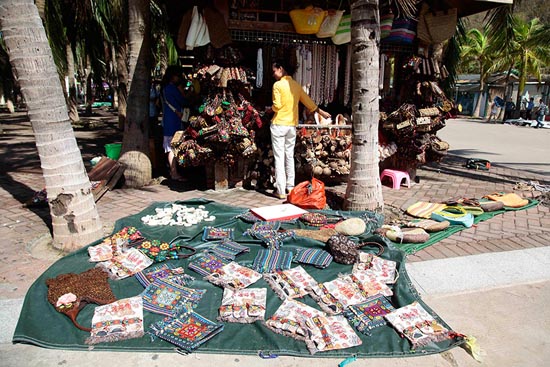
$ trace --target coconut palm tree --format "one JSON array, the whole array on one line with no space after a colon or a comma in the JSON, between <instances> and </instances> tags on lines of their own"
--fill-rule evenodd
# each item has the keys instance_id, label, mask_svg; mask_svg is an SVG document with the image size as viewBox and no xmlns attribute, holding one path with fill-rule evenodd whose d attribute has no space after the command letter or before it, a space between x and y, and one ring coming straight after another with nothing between
<instances>
[{"instance_id":1,"label":"coconut palm tree","mask_svg":"<svg viewBox=\"0 0 550 367\"><path fill-rule=\"evenodd\" d=\"M482 96L485 91L486 81L492 69L491 66L493 64L494 56L493 50L489 46L489 40L483 31L473 28L468 31L466 37L465 42L461 48L461 63L475 63L480 77L479 96L476 102L473 114L474 117L479 117L480 113L481 102Z\"/></svg>"},{"instance_id":2,"label":"coconut palm tree","mask_svg":"<svg viewBox=\"0 0 550 367\"><path fill-rule=\"evenodd\" d=\"M90 184L68 115L66 103L43 25L36 6L32 0L3 0L0 4L0 26L10 60L21 86L21 90L26 100L29 118L34 132L48 195L53 231L54 246L65 251L71 251L92 242L102 235L102 227L91 190Z\"/></svg>"},{"instance_id":3,"label":"coconut palm tree","mask_svg":"<svg viewBox=\"0 0 550 367\"><path fill-rule=\"evenodd\" d=\"M128 107L123 142L121 162L125 163L127 167L124 174L127 187L142 187L149 183L152 177L151 162L149 158L149 131L148 110L151 68L151 34L150 10L150 0L128 0L129 28L129 71L128 83L130 87L128 95Z\"/></svg>"},{"instance_id":4,"label":"coconut palm tree","mask_svg":"<svg viewBox=\"0 0 550 367\"><path fill-rule=\"evenodd\" d=\"M541 70L546 65L550 65L550 44L547 42L549 37L549 28L542 25L537 17L528 21L518 17L514 17L513 28L514 33L513 50L512 54L516 60L516 67L519 73L519 83L517 101L516 105L519 106L521 101L528 76L534 76L540 83L541 79Z\"/></svg>"},{"instance_id":5,"label":"coconut palm tree","mask_svg":"<svg viewBox=\"0 0 550 367\"><path fill-rule=\"evenodd\" d=\"M378 87L379 75L379 49L380 37L379 14L379 0L364 1L356 0L351 2L351 36L353 80L353 97L352 102L353 124L353 139L351 157L351 167L344 202L344 207L349 210L383 210L382 188L379 176L378 137L379 111L379 91Z\"/></svg>"}]
</instances>

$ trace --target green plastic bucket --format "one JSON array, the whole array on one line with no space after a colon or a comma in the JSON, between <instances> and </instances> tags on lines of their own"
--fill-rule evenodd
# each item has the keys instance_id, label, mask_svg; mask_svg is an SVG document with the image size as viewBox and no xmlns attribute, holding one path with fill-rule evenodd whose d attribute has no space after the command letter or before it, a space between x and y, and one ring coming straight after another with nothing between
<instances>
[{"instance_id":1,"label":"green plastic bucket","mask_svg":"<svg viewBox=\"0 0 550 367\"><path fill-rule=\"evenodd\" d=\"M112 144L106 144L105 146L105 150L107 157L113 160L117 160L120 156L121 149L122 145L121 143L114 143Z\"/></svg>"}]
</instances>

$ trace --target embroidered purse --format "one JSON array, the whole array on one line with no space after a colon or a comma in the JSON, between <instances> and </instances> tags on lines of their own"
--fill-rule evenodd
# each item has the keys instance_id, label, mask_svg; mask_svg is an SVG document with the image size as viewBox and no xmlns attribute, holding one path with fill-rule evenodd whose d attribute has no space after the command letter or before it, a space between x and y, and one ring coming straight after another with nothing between
<instances>
[{"instance_id":1,"label":"embroidered purse","mask_svg":"<svg viewBox=\"0 0 550 367\"><path fill-rule=\"evenodd\" d=\"M376 242L365 242L358 245L346 236L341 234L336 234L338 235L331 236L327 242L328 249L330 254L332 255L335 262L348 265L353 264L359 261L359 249L365 246L370 245L378 247L379 251L377 256L381 255L384 250L382 246Z\"/></svg>"},{"instance_id":2,"label":"embroidered purse","mask_svg":"<svg viewBox=\"0 0 550 367\"><path fill-rule=\"evenodd\" d=\"M280 271L290 269L293 256L293 252L287 251L283 251L275 249L259 249L257 254L252 264L252 268L259 273L270 273L276 271Z\"/></svg>"},{"instance_id":3,"label":"embroidered purse","mask_svg":"<svg viewBox=\"0 0 550 367\"><path fill-rule=\"evenodd\" d=\"M371 331L378 327L388 324L384 318L385 315L396 310L386 297L379 295L368 299L368 300L360 304L350 306L343 314L358 331L366 335L371 335Z\"/></svg>"},{"instance_id":4,"label":"embroidered purse","mask_svg":"<svg viewBox=\"0 0 550 367\"><path fill-rule=\"evenodd\" d=\"M267 288L253 288L234 291L228 289L224 289L221 307L219 309L219 315L218 320L220 321L242 323L250 323L264 319L266 307L267 292Z\"/></svg>"},{"instance_id":5,"label":"embroidered purse","mask_svg":"<svg viewBox=\"0 0 550 367\"><path fill-rule=\"evenodd\" d=\"M217 240L228 239L232 240L234 231L232 228L218 228L207 226L206 226L203 233L202 240L205 241L210 241Z\"/></svg>"}]
</instances>

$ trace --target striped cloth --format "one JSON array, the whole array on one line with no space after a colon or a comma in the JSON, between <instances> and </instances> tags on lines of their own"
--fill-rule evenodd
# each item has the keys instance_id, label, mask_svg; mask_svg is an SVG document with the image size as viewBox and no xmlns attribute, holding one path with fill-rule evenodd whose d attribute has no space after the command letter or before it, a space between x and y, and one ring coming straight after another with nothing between
<instances>
[{"instance_id":1,"label":"striped cloth","mask_svg":"<svg viewBox=\"0 0 550 367\"><path fill-rule=\"evenodd\" d=\"M284 251L273 249L260 249L253 262L252 268L260 273L268 273L290 269L292 260L294 255L292 251Z\"/></svg>"},{"instance_id":2,"label":"striped cloth","mask_svg":"<svg viewBox=\"0 0 550 367\"><path fill-rule=\"evenodd\" d=\"M431 213L442 210L448 205L439 203L433 203L420 201L413 204L406 209L406 212L410 215L416 217L430 219Z\"/></svg>"},{"instance_id":3,"label":"striped cloth","mask_svg":"<svg viewBox=\"0 0 550 367\"><path fill-rule=\"evenodd\" d=\"M296 253L293 259L294 262L311 265L323 269L329 266L333 259L332 255L326 251L320 249L308 248L295 248Z\"/></svg>"},{"instance_id":4,"label":"striped cloth","mask_svg":"<svg viewBox=\"0 0 550 367\"><path fill-rule=\"evenodd\" d=\"M234 260L236 256L241 254L250 252L250 248L246 246L241 245L234 241L228 239L224 239L213 247L212 250L215 254L224 258Z\"/></svg>"}]
</instances>

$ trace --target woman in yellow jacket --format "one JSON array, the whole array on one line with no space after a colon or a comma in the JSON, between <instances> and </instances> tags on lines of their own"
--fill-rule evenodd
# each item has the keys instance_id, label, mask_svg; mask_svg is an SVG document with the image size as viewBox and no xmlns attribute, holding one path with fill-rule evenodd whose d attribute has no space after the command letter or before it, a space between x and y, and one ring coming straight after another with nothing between
<instances>
[{"instance_id":1,"label":"woman in yellow jacket","mask_svg":"<svg viewBox=\"0 0 550 367\"><path fill-rule=\"evenodd\" d=\"M296 136L296 127L298 123L299 107L301 101L310 112L317 112L325 118L330 118L330 114L320 109L309 96L305 93L300 84L298 84L291 76L295 70L283 60L278 60L272 63L273 75L276 81L273 86L272 93L272 109L274 113L270 129L272 142L272 146L275 162L275 196L281 199L286 199L286 194L294 187L295 181L294 156L294 151Z\"/></svg>"}]
</instances>

